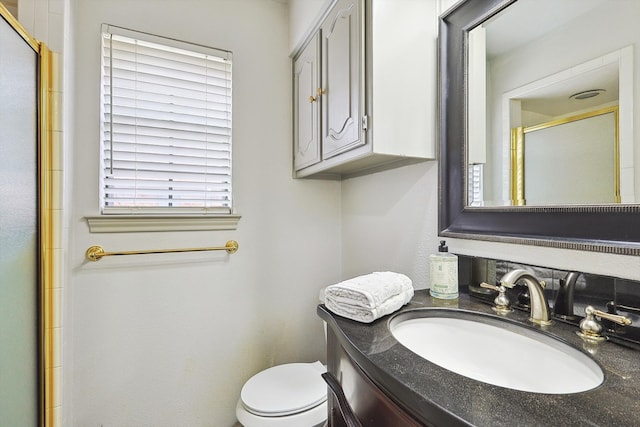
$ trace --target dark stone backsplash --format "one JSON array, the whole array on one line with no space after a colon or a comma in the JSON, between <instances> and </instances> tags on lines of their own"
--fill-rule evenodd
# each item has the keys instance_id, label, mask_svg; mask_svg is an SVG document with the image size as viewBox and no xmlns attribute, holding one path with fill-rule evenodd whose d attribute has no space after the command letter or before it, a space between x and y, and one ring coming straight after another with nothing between
<instances>
[{"instance_id":1,"label":"dark stone backsplash","mask_svg":"<svg viewBox=\"0 0 640 427\"><path fill-rule=\"evenodd\" d=\"M546 283L545 292L555 320L578 325L585 315L584 310L587 305L591 305L596 309L629 317L632 321L631 326L621 326L602 319L602 324L611 340L620 339L640 344L640 282L631 280L579 272L574 286L573 301L573 317L558 317L554 306L562 281L566 280L570 271L555 269L512 262L463 255L459 255L459 280L461 288L468 288L470 294L492 304L496 292L478 287L482 281L492 284L499 284L500 278L510 270L520 268L531 271L536 278ZM527 311L528 295L526 286L517 286L506 291L513 308Z\"/></svg>"}]
</instances>

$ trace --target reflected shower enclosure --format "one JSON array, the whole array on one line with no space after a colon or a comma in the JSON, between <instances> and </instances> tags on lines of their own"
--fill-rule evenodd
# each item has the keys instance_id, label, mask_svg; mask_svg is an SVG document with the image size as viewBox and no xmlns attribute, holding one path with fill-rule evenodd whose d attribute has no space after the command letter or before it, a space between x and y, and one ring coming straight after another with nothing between
<instances>
[{"instance_id":1,"label":"reflected shower enclosure","mask_svg":"<svg viewBox=\"0 0 640 427\"><path fill-rule=\"evenodd\" d=\"M530 205L535 206L573 204L587 204L620 203L620 197L618 127L618 107L613 107L527 127L519 127L512 129L511 149L512 156L511 169L512 206Z\"/></svg>"}]
</instances>

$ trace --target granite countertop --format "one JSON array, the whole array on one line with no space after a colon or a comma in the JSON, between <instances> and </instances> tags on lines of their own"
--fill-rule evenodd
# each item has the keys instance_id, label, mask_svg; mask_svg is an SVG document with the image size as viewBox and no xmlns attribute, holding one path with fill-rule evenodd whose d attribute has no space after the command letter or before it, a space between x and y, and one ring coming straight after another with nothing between
<instances>
[{"instance_id":1,"label":"granite countertop","mask_svg":"<svg viewBox=\"0 0 640 427\"><path fill-rule=\"evenodd\" d=\"M591 357L602 366L605 377L603 384L593 390L572 394L543 394L513 390L473 380L440 367L420 357L396 341L389 331L389 321L397 313L433 307L441 307L442 304L432 299L426 290L415 291L415 297L399 311L368 324L353 321L334 314L323 305L318 306L318 314L336 334L340 343L351 357L378 387L412 414L414 418L429 425L456 426L586 426L640 426L640 352L611 342L599 343ZM555 320L544 330L579 349L588 349L576 334L577 326ZM489 304L462 293L454 307L494 315ZM527 321L529 313L516 310L505 317L532 328L541 329ZM500 362L500 354L495 354L496 363Z\"/></svg>"}]
</instances>

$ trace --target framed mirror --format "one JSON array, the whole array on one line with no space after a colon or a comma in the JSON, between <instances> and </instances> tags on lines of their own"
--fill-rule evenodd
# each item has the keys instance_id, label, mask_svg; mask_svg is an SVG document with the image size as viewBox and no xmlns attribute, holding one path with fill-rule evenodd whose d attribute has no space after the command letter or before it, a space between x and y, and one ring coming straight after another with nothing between
<instances>
[{"instance_id":1,"label":"framed mirror","mask_svg":"<svg viewBox=\"0 0 640 427\"><path fill-rule=\"evenodd\" d=\"M640 159L640 122L633 110L638 94L634 82L640 81L640 72L634 63L640 39L633 20L640 15L640 2L633 0L608 1L604 0L466 0L458 3L440 18L440 94L439 233L443 236L635 255L640 255L640 169L634 166Z\"/></svg>"}]
</instances>

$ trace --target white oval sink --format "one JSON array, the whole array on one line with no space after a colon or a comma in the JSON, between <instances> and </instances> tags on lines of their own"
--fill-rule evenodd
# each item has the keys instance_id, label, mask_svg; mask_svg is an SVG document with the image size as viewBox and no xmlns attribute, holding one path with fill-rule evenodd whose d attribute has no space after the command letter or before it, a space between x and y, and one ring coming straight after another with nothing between
<instances>
[{"instance_id":1,"label":"white oval sink","mask_svg":"<svg viewBox=\"0 0 640 427\"><path fill-rule=\"evenodd\" d=\"M418 314L409 314L415 318L399 315L390 322L391 332L398 342L425 359L441 367L478 381L512 389L536 393L567 394L590 390L600 385L605 377L599 365L586 354L554 338L531 329L485 315L456 310L427 309Z\"/></svg>"}]
</instances>

